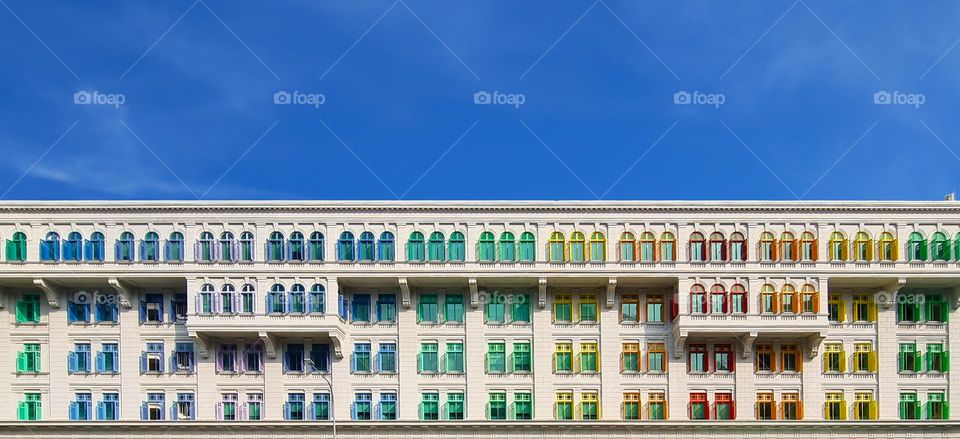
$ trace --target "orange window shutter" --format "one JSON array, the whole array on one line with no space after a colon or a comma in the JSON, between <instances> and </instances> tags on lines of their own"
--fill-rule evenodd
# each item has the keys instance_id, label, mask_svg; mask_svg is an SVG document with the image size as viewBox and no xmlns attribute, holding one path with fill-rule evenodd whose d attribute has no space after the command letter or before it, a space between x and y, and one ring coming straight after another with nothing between
<instances>
[{"instance_id":1,"label":"orange window shutter","mask_svg":"<svg viewBox=\"0 0 960 439\"><path fill-rule=\"evenodd\" d=\"M813 312L816 314L820 313L819 312L819 296L816 292L813 295Z\"/></svg>"},{"instance_id":2,"label":"orange window shutter","mask_svg":"<svg viewBox=\"0 0 960 439\"><path fill-rule=\"evenodd\" d=\"M819 244L817 239L813 239L812 255L812 259L817 262L818 258L819 248Z\"/></svg>"},{"instance_id":3,"label":"orange window shutter","mask_svg":"<svg viewBox=\"0 0 960 439\"><path fill-rule=\"evenodd\" d=\"M792 260L797 262L800 258L800 248L801 244L799 239L795 240L794 239L792 250Z\"/></svg>"},{"instance_id":4,"label":"orange window shutter","mask_svg":"<svg viewBox=\"0 0 960 439\"><path fill-rule=\"evenodd\" d=\"M654 246L654 260L656 261L660 261L660 257L661 251L662 241L658 242L655 241L653 242Z\"/></svg>"},{"instance_id":5,"label":"orange window shutter","mask_svg":"<svg viewBox=\"0 0 960 439\"><path fill-rule=\"evenodd\" d=\"M780 244L779 240L773 240L772 243L771 255L771 259L775 261L779 260L779 248Z\"/></svg>"}]
</instances>

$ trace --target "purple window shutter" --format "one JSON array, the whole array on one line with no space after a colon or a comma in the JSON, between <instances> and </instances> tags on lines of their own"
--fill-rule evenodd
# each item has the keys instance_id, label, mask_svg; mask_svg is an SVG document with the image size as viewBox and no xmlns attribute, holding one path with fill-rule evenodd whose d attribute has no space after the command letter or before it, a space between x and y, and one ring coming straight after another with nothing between
<instances>
[{"instance_id":1,"label":"purple window shutter","mask_svg":"<svg viewBox=\"0 0 960 439\"><path fill-rule=\"evenodd\" d=\"M195 243L195 261L199 261L201 260L200 255L201 257L200 247L200 243L199 241Z\"/></svg>"},{"instance_id":2,"label":"purple window shutter","mask_svg":"<svg viewBox=\"0 0 960 439\"><path fill-rule=\"evenodd\" d=\"M231 253L232 261L238 261L240 258L240 244L238 240L235 239L230 242L232 250Z\"/></svg>"},{"instance_id":3,"label":"purple window shutter","mask_svg":"<svg viewBox=\"0 0 960 439\"><path fill-rule=\"evenodd\" d=\"M215 312L222 312L221 295L222 294L218 294L214 293L215 300L214 311Z\"/></svg>"},{"instance_id":4,"label":"purple window shutter","mask_svg":"<svg viewBox=\"0 0 960 439\"><path fill-rule=\"evenodd\" d=\"M247 403L243 403L240 408L239 413L239 414L236 419L245 420L247 419Z\"/></svg>"},{"instance_id":5,"label":"purple window shutter","mask_svg":"<svg viewBox=\"0 0 960 439\"><path fill-rule=\"evenodd\" d=\"M201 303L202 293L195 296L195 314L199 314L202 312L202 308Z\"/></svg>"},{"instance_id":6,"label":"purple window shutter","mask_svg":"<svg viewBox=\"0 0 960 439\"><path fill-rule=\"evenodd\" d=\"M222 258L220 241L215 239L211 243L212 258L215 260L219 260Z\"/></svg>"},{"instance_id":7,"label":"purple window shutter","mask_svg":"<svg viewBox=\"0 0 960 439\"><path fill-rule=\"evenodd\" d=\"M263 352L262 345L258 345L257 348L258 353L258 357L259 369L261 373L264 373L264 363L263 356L264 356Z\"/></svg>"},{"instance_id":8,"label":"purple window shutter","mask_svg":"<svg viewBox=\"0 0 960 439\"><path fill-rule=\"evenodd\" d=\"M236 292L231 294L233 306L233 312L236 313L240 313L242 310L241 305L242 307L241 294Z\"/></svg>"},{"instance_id":9,"label":"purple window shutter","mask_svg":"<svg viewBox=\"0 0 960 439\"><path fill-rule=\"evenodd\" d=\"M219 420L223 420L223 404L222 402L217 404L216 409L216 419Z\"/></svg>"},{"instance_id":10,"label":"purple window shutter","mask_svg":"<svg viewBox=\"0 0 960 439\"><path fill-rule=\"evenodd\" d=\"M222 356L222 352L221 347L218 346L216 354L216 370L218 373L223 372Z\"/></svg>"}]
</instances>

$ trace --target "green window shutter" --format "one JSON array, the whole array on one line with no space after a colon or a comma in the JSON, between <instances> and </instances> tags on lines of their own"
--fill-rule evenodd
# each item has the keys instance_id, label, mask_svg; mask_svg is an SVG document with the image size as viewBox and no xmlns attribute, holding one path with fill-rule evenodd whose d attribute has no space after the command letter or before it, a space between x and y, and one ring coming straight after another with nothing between
<instances>
[{"instance_id":1,"label":"green window shutter","mask_svg":"<svg viewBox=\"0 0 960 439\"><path fill-rule=\"evenodd\" d=\"M16 361L17 367L17 372L22 373L27 371L27 360L25 352L18 352Z\"/></svg>"},{"instance_id":2,"label":"green window shutter","mask_svg":"<svg viewBox=\"0 0 960 439\"><path fill-rule=\"evenodd\" d=\"M948 322L949 314L949 305L945 303L943 303L940 308L941 312L941 321L945 323Z\"/></svg>"},{"instance_id":3,"label":"green window shutter","mask_svg":"<svg viewBox=\"0 0 960 439\"><path fill-rule=\"evenodd\" d=\"M13 261L17 260L16 246L15 242L11 240L6 240L6 261Z\"/></svg>"},{"instance_id":4,"label":"green window shutter","mask_svg":"<svg viewBox=\"0 0 960 439\"><path fill-rule=\"evenodd\" d=\"M898 371L902 372L906 369L905 364L905 356L906 358L905 352L899 352L898 355Z\"/></svg>"},{"instance_id":5,"label":"green window shutter","mask_svg":"<svg viewBox=\"0 0 960 439\"><path fill-rule=\"evenodd\" d=\"M919 372L922 370L922 366L921 355L920 353L915 353L914 356L914 370L915 372Z\"/></svg>"},{"instance_id":6,"label":"green window shutter","mask_svg":"<svg viewBox=\"0 0 960 439\"><path fill-rule=\"evenodd\" d=\"M22 301L16 301L16 319L18 323L28 322L25 310L25 303Z\"/></svg>"},{"instance_id":7,"label":"green window shutter","mask_svg":"<svg viewBox=\"0 0 960 439\"><path fill-rule=\"evenodd\" d=\"M942 356L941 365L941 372L949 372L950 368L949 363L949 351L943 351L941 355Z\"/></svg>"},{"instance_id":8,"label":"green window shutter","mask_svg":"<svg viewBox=\"0 0 960 439\"><path fill-rule=\"evenodd\" d=\"M18 420L29 420L27 405L25 402L21 401L18 404L17 412L18 414Z\"/></svg>"}]
</instances>

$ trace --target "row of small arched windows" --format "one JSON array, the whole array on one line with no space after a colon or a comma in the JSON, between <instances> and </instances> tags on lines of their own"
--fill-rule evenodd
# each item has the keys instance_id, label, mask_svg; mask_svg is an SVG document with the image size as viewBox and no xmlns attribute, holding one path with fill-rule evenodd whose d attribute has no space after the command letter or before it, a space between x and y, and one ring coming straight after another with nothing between
<instances>
[{"instance_id":1,"label":"row of small arched windows","mask_svg":"<svg viewBox=\"0 0 960 439\"><path fill-rule=\"evenodd\" d=\"M892 232L881 232L875 240L868 231L860 231L854 234L852 243L842 232L836 231L829 236L828 247L830 261L898 261L900 252L899 244ZM116 261L184 261L184 234L174 231L163 241L156 232L147 232L138 244L133 233L128 231L121 234L114 244L114 256ZM40 260L45 261L105 261L105 235L95 231L86 239L78 232L70 232L64 240L55 232L48 232L40 243ZM602 262L606 260L607 242L603 232L592 232L588 238L583 232L575 231L567 239L562 232L552 232L546 245L547 262ZM789 231L776 236L771 232L762 232L757 245L758 261L819 261L818 240L812 232L805 231L798 236ZM677 260L677 241L673 232L662 232L658 238L651 232L642 232L638 238L631 232L624 232L617 243L617 252L620 262L671 262ZM481 232L476 245L478 261L532 262L536 260L536 242L533 232L522 232L518 239L512 232L502 232L498 238L490 231ZM442 232L433 231L428 238L420 231L410 233L406 247L406 260L416 262L466 261L464 233L454 231L447 239ZM368 230L357 236L346 230L335 243L337 261L396 261L396 243L393 233L385 231L377 237ZM690 262L723 261L747 261L747 240L741 232L733 232L728 239L720 232L705 234L694 231L687 242L687 255ZM211 232L202 232L195 246L195 260L203 262L224 261L255 261L255 239L253 233L245 231L238 238L231 232L223 232L217 237ZM270 234L264 248L266 261L325 261L324 234L314 231L307 239L302 232L293 232L287 237L277 230ZM946 233L937 231L928 240L919 232L910 233L906 248L906 260L911 261L960 261L960 232L951 240ZM6 260L26 261L27 239L23 232L15 232L6 243Z\"/></svg>"}]
</instances>

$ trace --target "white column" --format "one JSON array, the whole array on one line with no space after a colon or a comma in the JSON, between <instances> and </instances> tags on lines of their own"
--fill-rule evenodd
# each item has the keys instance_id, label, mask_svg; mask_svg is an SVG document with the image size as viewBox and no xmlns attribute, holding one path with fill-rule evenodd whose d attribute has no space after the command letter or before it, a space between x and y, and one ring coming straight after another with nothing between
<instances>
[{"instance_id":1,"label":"white column","mask_svg":"<svg viewBox=\"0 0 960 439\"><path fill-rule=\"evenodd\" d=\"M606 291L599 291L600 345L601 367L601 399L603 419L620 419L620 404L622 400L622 393L620 367L621 341L619 334L619 311L617 302L609 309L606 305Z\"/></svg>"},{"instance_id":2,"label":"white column","mask_svg":"<svg viewBox=\"0 0 960 439\"><path fill-rule=\"evenodd\" d=\"M487 399L486 380L484 359L486 354L487 346L484 334L484 327L483 314L484 304L480 302L475 309L469 303L469 295L467 293L465 303L465 318L466 332L464 350L466 373L466 408L465 420L473 421L486 419L486 407ZM471 242L468 238L467 255L471 254Z\"/></svg>"},{"instance_id":3,"label":"white column","mask_svg":"<svg viewBox=\"0 0 960 439\"><path fill-rule=\"evenodd\" d=\"M61 421L69 419L69 402L74 400L73 393L70 392L67 360L68 352L73 350L73 341L67 336L67 314L66 310L68 297L57 297L60 303L60 308L47 307L48 313L48 326L49 330L48 343L41 346L43 357L47 357L48 369L41 369L49 372L48 378L50 385L50 400L44 400L43 405L51 408L44 410L44 420L54 420ZM41 301L46 302L46 295L41 293ZM91 361L95 354L91 353ZM51 400L56 397L56 401Z\"/></svg>"},{"instance_id":4,"label":"white column","mask_svg":"<svg viewBox=\"0 0 960 439\"><path fill-rule=\"evenodd\" d=\"M119 358L121 390L120 391L121 419L125 421L140 420L142 403L145 399L145 395L141 390L140 360L141 352L145 350L145 342L140 338L139 315L139 303L142 293L138 291L129 298L131 305L129 309L119 305L119 323L120 327Z\"/></svg>"},{"instance_id":5,"label":"white column","mask_svg":"<svg viewBox=\"0 0 960 439\"><path fill-rule=\"evenodd\" d=\"M420 397L418 389L418 361L419 345L416 303L416 299L419 293L411 293L411 306L408 310L401 305L398 308L398 357L397 364L399 376L398 406L399 404L398 419L412 421L418 419ZM442 296L438 305L442 307ZM440 349L445 348L441 342Z\"/></svg>"},{"instance_id":6,"label":"white column","mask_svg":"<svg viewBox=\"0 0 960 439\"><path fill-rule=\"evenodd\" d=\"M553 363L554 341L552 334L552 295L548 291L546 305L542 309L539 305L539 290L532 291L531 315L533 328L533 336L532 341L534 376L534 402L535 406L534 415L536 420L552 420L554 397Z\"/></svg>"},{"instance_id":7,"label":"white column","mask_svg":"<svg viewBox=\"0 0 960 439\"><path fill-rule=\"evenodd\" d=\"M896 305L887 308L876 302L877 312L877 334L876 351L879 383L877 399L879 408L879 420L895 420L899 418L898 372L898 357L899 349L897 340ZM871 300L876 301L876 296L871 294ZM890 294L895 296L896 292L891 290Z\"/></svg>"}]
</instances>

